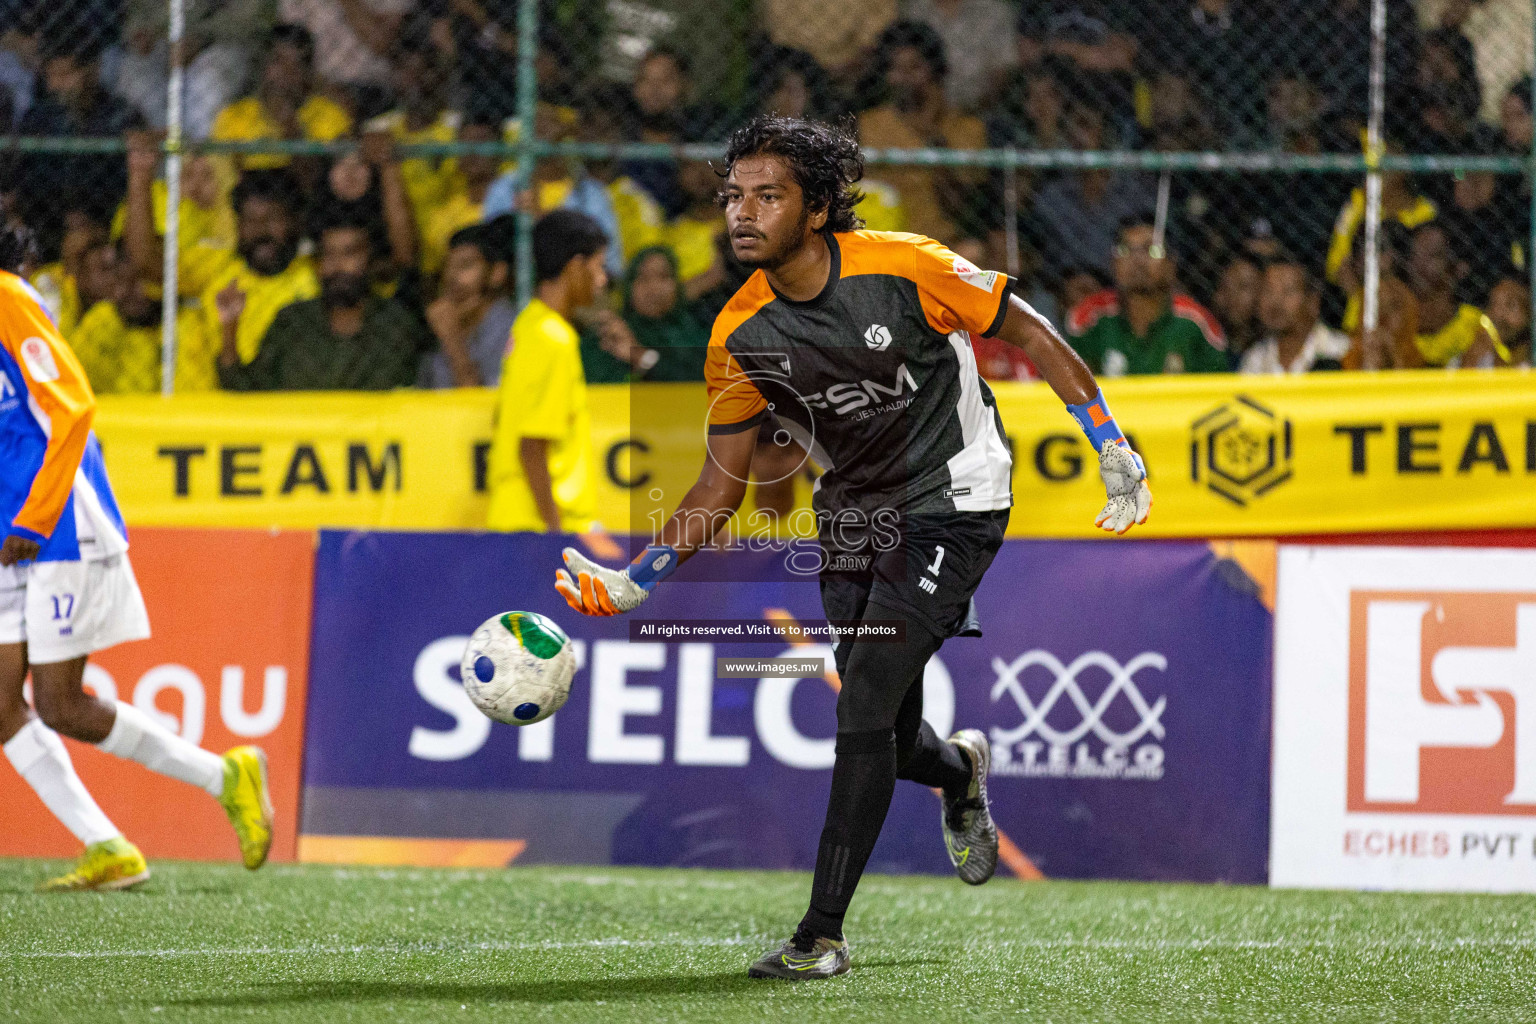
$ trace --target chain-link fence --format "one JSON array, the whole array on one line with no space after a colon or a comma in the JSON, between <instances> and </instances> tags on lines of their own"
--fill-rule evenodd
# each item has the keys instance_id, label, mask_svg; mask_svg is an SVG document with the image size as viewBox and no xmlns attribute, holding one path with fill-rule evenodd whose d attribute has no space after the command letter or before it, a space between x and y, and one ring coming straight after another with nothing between
<instances>
[{"instance_id":1,"label":"chain-link fence","mask_svg":"<svg viewBox=\"0 0 1536 1024\"><path fill-rule=\"evenodd\" d=\"M746 272L730 258L710 160L733 128L758 111L847 121L870 157L860 212L870 228L931 234L979 265L1000 269L1106 373L1529 362L1531 325L1532 0L602 0L0 0L0 122L12 131L0 154L2 214L33 229L40 249L31 274L102 392L303 386L441 386L494 381L510 315L530 292L529 230L534 216L565 205L591 213L611 234L612 307L592 313L583 355L592 380L634 379L658 373L646 350L700 337ZM314 358L296 375L257 354L350 329L331 300L366 294L366 337L385 338L358 366ZM980 348L989 375L1027 375L1027 362Z\"/></svg>"}]
</instances>

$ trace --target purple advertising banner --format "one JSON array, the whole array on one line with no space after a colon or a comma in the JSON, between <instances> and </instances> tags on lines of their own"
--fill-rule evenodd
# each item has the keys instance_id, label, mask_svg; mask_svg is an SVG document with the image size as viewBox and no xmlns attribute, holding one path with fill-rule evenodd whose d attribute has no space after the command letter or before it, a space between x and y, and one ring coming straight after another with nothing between
<instances>
[{"instance_id":1,"label":"purple advertising banner","mask_svg":"<svg viewBox=\"0 0 1536 1024\"><path fill-rule=\"evenodd\" d=\"M317 557L302 826L306 835L521 840L527 844L517 863L597 863L808 869L813 866L833 761L836 691L826 679L716 678L716 658L830 654L824 644L632 640L632 619L824 622L816 581L787 571L782 553L712 553L689 563L632 616L590 620L570 610L551 586L565 539L531 535L324 532ZM1051 877L1263 882L1267 875L1272 616L1243 570L1200 543L1006 541L976 596L984 637L950 639L927 667L924 714L942 735L961 727L983 728L994 742L990 795L1000 828L1035 868ZM568 704L549 720L523 729L493 723L471 706L457 677L468 634L484 619L513 608L544 613L575 640L579 667ZM873 871L948 872L935 794L902 782L870 865Z\"/></svg>"}]
</instances>

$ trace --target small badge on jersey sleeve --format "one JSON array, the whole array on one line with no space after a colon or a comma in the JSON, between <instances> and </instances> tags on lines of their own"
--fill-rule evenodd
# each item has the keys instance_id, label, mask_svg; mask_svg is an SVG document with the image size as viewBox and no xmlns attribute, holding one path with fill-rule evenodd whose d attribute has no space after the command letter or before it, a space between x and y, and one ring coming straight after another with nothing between
<instances>
[{"instance_id":1,"label":"small badge on jersey sleeve","mask_svg":"<svg viewBox=\"0 0 1536 1024\"><path fill-rule=\"evenodd\" d=\"M997 271L982 271L963 257L956 256L953 263L953 270L961 280L970 285L990 294L993 290L998 275Z\"/></svg>"},{"instance_id":2,"label":"small badge on jersey sleeve","mask_svg":"<svg viewBox=\"0 0 1536 1024\"><path fill-rule=\"evenodd\" d=\"M31 378L41 384L59 380L59 370L50 347L43 339L34 336L26 339L21 343L20 350L21 360Z\"/></svg>"}]
</instances>

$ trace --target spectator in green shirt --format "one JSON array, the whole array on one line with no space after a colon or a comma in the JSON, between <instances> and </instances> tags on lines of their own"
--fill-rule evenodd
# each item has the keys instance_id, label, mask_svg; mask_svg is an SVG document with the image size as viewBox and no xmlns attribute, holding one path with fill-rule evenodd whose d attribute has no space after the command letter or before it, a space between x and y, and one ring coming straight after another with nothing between
<instances>
[{"instance_id":1,"label":"spectator in green shirt","mask_svg":"<svg viewBox=\"0 0 1536 1024\"><path fill-rule=\"evenodd\" d=\"M283 307L270 325L252 362L242 365L234 344L226 344L219 359L219 374L223 387L234 390L380 390L415 385L421 353L432 345L423 321L397 299L381 299L371 290L369 274L375 242L367 224L348 220L327 224L319 233L320 297Z\"/></svg>"},{"instance_id":2,"label":"spectator in green shirt","mask_svg":"<svg viewBox=\"0 0 1536 1024\"><path fill-rule=\"evenodd\" d=\"M638 380L670 382L704 381L705 354L711 332L684 304L676 254L668 247L659 245L642 248L631 261L622 282L623 314L603 313L582 336L582 357L587 383L625 382Z\"/></svg>"},{"instance_id":3,"label":"spectator in green shirt","mask_svg":"<svg viewBox=\"0 0 1536 1024\"><path fill-rule=\"evenodd\" d=\"M1226 340L1217 319L1204 307L1186 295L1175 293L1176 266L1172 255L1154 241L1154 225L1150 215L1134 215L1120 222L1113 262L1115 287L1092 294L1071 309L1067 319L1067 337L1096 374L1107 376L1191 372L1221 372L1227 370Z\"/></svg>"}]
</instances>

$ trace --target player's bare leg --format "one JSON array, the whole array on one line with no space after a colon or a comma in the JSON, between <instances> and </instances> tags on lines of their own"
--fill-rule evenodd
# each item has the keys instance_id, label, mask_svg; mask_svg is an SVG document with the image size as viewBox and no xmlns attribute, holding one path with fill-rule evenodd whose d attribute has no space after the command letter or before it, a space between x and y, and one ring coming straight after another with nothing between
<instances>
[{"instance_id":1,"label":"player's bare leg","mask_svg":"<svg viewBox=\"0 0 1536 1024\"><path fill-rule=\"evenodd\" d=\"M36 717L23 699L23 685L28 669L25 644L0 644L0 742L9 761L59 821L87 848L72 870L43 884L44 890L123 889L148 879L148 868L139 850L126 840L98 806L76 774L67 751L57 733Z\"/></svg>"},{"instance_id":2,"label":"player's bare leg","mask_svg":"<svg viewBox=\"0 0 1536 1024\"><path fill-rule=\"evenodd\" d=\"M44 723L61 734L96 746L107 753L138 763L155 772L200 788L220 801L236 832L245 866L254 869L264 863L272 841L272 812L267 784L265 754L256 747L235 747L221 757L177 736L145 712L128 703L103 701L83 691L84 657L63 662L32 666L35 702Z\"/></svg>"}]
</instances>

